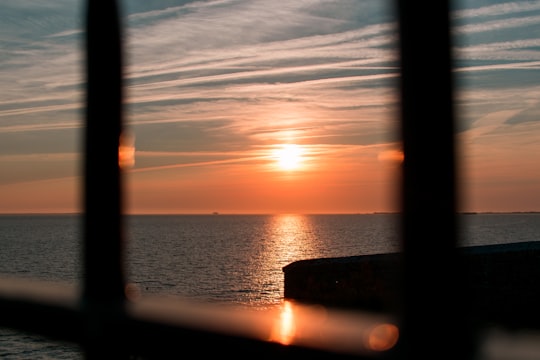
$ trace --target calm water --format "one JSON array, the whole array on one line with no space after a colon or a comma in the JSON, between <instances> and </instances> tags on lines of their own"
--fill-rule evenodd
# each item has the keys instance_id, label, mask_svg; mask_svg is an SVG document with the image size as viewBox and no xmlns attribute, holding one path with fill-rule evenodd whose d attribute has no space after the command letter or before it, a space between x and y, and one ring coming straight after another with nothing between
<instances>
[{"instance_id":1,"label":"calm water","mask_svg":"<svg viewBox=\"0 0 540 360\"><path fill-rule=\"evenodd\" d=\"M336 257L399 251L398 216L390 214L372 214L368 215L205 215L131 216L126 219L127 245L126 267L129 281L137 286L142 294L160 294L180 296L194 300L231 303L242 305L264 307L280 304L283 293L283 267L294 261L311 258ZM5 274L78 284L80 277L81 218L76 215L59 215L19 216L0 216L0 275ZM460 245L493 244L540 240L540 214L481 214L462 216L463 232ZM75 348L2 329L0 333L0 357L4 359L65 359L81 358L79 351Z\"/></svg>"}]
</instances>

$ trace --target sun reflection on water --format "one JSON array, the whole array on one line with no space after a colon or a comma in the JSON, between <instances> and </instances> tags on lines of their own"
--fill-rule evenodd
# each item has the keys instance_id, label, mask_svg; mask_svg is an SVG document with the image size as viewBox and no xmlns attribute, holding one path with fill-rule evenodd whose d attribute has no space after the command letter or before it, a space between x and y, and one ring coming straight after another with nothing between
<instances>
[{"instance_id":1,"label":"sun reflection on water","mask_svg":"<svg viewBox=\"0 0 540 360\"><path fill-rule=\"evenodd\" d=\"M257 249L256 254L252 259L258 271L252 275L260 274L257 278L253 278L252 288L263 288L274 293L266 295L272 296L273 302L279 304L284 291L284 278L283 267L295 261L311 258L321 257L323 254L320 250L320 239L317 239L313 227L312 220L309 216L301 215L275 215L268 218L260 232L261 236L261 241L254 245Z\"/></svg>"},{"instance_id":2,"label":"sun reflection on water","mask_svg":"<svg viewBox=\"0 0 540 360\"><path fill-rule=\"evenodd\" d=\"M320 252L316 248L317 239L314 236L310 217L305 215L287 214L273 216L271 222L268 226L268 233L272 235L270 238L274 260L278 263L286 265L291 262L308 258L314 258L320 256Z\"/></svg>"}]
</instances>

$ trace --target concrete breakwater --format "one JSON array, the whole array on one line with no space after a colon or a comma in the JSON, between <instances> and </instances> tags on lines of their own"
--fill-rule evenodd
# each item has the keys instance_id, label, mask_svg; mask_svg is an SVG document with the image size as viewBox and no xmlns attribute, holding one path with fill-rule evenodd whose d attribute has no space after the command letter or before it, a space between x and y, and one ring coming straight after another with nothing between
<instances>
[{"instance_id":1,"label":"concrete breakwater","mask_svg":"<svg viewBox=\"0 0 540 360\"><path fill-rule=\"evenodd\" d=\"M540 241L504 244L460 247L458 251L463 251L461 259L466 267L468 275L467 292L472 311L481 320L502 324L506 326L529 326L537 329L540 325ZM398 298L399 272L401 268L402 253L392 253L345 257L312 259L296 261L284 267L284 298L307 303L316 303L329 306L385 312L394 310Z\"/></svg>"}]
</instances>

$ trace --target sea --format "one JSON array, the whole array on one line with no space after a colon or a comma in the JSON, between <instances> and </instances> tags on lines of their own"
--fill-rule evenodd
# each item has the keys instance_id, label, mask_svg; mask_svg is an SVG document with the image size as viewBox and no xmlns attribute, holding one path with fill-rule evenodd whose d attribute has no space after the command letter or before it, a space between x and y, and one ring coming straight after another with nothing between
<instances>
[{"instance_id":1,"label":"sea","mask_svg":"<svg viewBox=\"0 0 540 360\"><path fill-rule=\"evenodd\" d=\"M136 287L141 296L150 295L176 296L195 301L232 304L242 306L263 308L278 305L283 301L284 285L283 267L293 262L305 259L352 256L400 251L399 215L390 213L375 214L245 215L212 214L206 215L129 215L125 217L125 265L127 282ZM0 276L12 276L65 283L75 285L80 283L81 275L82 219L78 214L0 215ZM460 215L459 246L464 246L535 241L540 241L540 213L481 213ZM83 359L82 351L74 344L53 342L48 339L7 329L0 329L0 359ZM107 230L103 228L103 236L107 236Z\"/></svg>"}]
</instances>

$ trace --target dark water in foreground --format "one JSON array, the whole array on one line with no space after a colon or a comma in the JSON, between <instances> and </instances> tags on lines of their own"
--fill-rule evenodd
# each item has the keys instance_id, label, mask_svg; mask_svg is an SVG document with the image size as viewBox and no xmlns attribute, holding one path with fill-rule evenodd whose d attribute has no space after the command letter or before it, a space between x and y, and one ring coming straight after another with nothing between
<instances>
[{"instance_id":1,"label":"dark water in foreground","mask_svg":"<svg viewBox=\"0 0 540 360\"><path fill-rule=\"evenodd\" d=\"M253 307L265 307L281 304L283 292L283 266L298 260L313 258L347 256L399 251L398 216L391 214L362 215L159 215L129 216L126 220L126 267L129 281L137 287L141 294L158 294L179 296L198 301L229 303ZM80 277L81 218L77 215L0 215L0 275L19 276L78 284ZM460 246L540 240L540 214L480 214L462 216L463 231ZM0 359L67 359L82 358L77 348L2 329L0 333Z\"/></svg>"}]
</instances>

